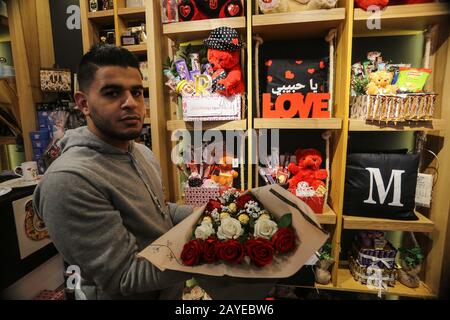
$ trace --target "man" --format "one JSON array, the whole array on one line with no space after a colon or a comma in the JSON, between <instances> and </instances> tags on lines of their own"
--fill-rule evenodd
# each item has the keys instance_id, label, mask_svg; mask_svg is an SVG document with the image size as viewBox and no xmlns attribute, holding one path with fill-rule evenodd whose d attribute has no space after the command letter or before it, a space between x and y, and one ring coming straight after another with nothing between
<instances>
[{"instance_id":1,"label":"man","mask_svg":"<svg viewBox=\"0 0 450 320\"><path fill-rule=\"evenodd\" d=\"M180 299L184 281L192 276L186 273L170 271L162 272L145 259L138 257L139 252L193 211L191 207L165 203L159 165L151 151L142 145L133 142L141 134L144 116L144 104L142 78L137 58L125 49L107 45L99 45L93 47L81 60L78 75L80 91L75 93L75 102L87 118L87 126L68 131L61 142L62 154L50 167L34 193L34 204L45 223L54 244L68 264L80 266L82 282L78 298L97 299L123 298Z\"/></svg>"}]
</instances>

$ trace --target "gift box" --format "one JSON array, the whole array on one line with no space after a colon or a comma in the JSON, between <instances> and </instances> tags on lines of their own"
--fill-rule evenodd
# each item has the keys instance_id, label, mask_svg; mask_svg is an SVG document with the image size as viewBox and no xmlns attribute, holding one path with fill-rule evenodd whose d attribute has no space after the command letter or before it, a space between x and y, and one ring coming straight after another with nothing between
<instances>
[{"instance_id":1,"label":"gift box","mask_svg":"<svg viewBox=\"0 0 450 320\"><path fill-rule=\"evenodd\" d=\"M241 95L236 95L229 97L214 94L209 96L184 96L182 100L183 118L184 121L213 121L236 120L241 120L241 102L242 98Z\"/></svg>"},{"instance_id":2,"label":"gift box","mask_svg":"<svg viewBox=\"0 0 450 320\"><path fill-rule=\"evenodd\" d=\"M185 187L185 203L196 207L200 207L204 205L211 199L217 198L220 195L220 191L219 187Z\"/></svg>"},{"instance_id":3,"label":"gift box","mask_svg":"<svg viewBox=\"0 0 450 320\"><path fill-rule=\"evenodd\" d=\"M305 202L316 214L321 214L323 213L324 201L325 198L323 196L319 196L315 195L316 196L308 197L301 197L299 196L298 198Z\"/></svg>"},{"instance_id":4,"label":"gift box","mask_svg":"<svg viewBox=\"0 0 450 320\"><path fill-rule=\"evenodd\" d=\"M351 107L350 116L353 119L380 121L391 121L395 122L410 121L424 121L433 119L435 108L437 95L432 93L418 93L416 94L379 95L370 95L352 96L350 102Z\"/></svg>"}]
</instances>

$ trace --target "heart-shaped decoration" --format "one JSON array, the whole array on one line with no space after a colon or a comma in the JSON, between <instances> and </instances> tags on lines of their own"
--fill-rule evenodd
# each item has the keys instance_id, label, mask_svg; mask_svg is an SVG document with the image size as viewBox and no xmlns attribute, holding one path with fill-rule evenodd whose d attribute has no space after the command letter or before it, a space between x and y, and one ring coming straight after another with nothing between
<instances>
[{"instance_id":1,"label":"heart-shaped decoration","mask_svg":"<svg viewBox=\"0 0 450 320\"><path fill-rule=\"evenodd\" d=\"M268 77L267 75L267 80L270 84L272 82L273 78L273 77L269 75Z\"/></svg>"},{"instance_id":2,"label":"heart-shaped decoration","mask_svg":"<svg viewBox=\"0 0 450 320\"><path fill-rule=\"evenodd\" d=\"M285 78L290 80L295 78L295 74L289 70L285 72Z\"/></svg>"},{"instance_id":3,"label":"heart-shaped decoration","mask_svg":"<svg viewBox=\"0 0 450 320\"><path fill-rule=\"evenodd\" d=\"M227 9L230 16L235 16L239 14L240 10L240 9L239 5L231 4L229 5L228 5Z\"/></svg>"},{"instance_id":4,"label":"heart-shaped decoration","mask_svg":"<svg viewBox=\"0 0 450 320\"><path fill-rule=\"evenodd\" d=\"M268 60L265 62L265 66L271 67L270 66L272 65L273 61L272 60Z\"/></svg>"},{"instance_id":5,"label":"heart-shaped decoration","mask_svg":"<svg viewBox=\"0 0 450 320\"><path fill-rule=\"evenodd\" d=\"M325 62L324 61L320 61L319 67L321 68L319 69L324 69L325 67Z\"/></svg>"},{"instance_id":6,"label":"heart-shaped decoration","mask_svg":"<svg viewBox=\"0 0 450 320\"><path fill-rule=\"evenodd\" d=\"M295 63L299 65L302 64L303 61L301 60L296 60Z\"/></svg>"},{"instance_id":7,"label":"heart-shaped decoration","mask_svg":"<svg viewBox=\"0 0 450 320\"><path fill-rule=\"evenodd\" d=\"M218 0L209 0L209 7L214 10L217 9L218 4Z\"/></svg>"},{"instance_id":8,"label":"heart-shaped decoration","mask_svg":"<svg viewBox=\"0 0 450 320\"><path fill-rule=\"evenodd\" d=\"M310 74L311 74L315 73L315 69L313 68L311 68L306 71Z\"/></svg>"},{"instance_id":9,"label":"heart-shaped decoration","mask_svg":"<svg viewBox=\"0 0 450 320\"><path fill-rule=\"evenodd\" d=\"M185 6L180 6L180 11L181 15L185 18L189 16L191 12L191 7L188 5L183 5Z\"/></svg>"}]
</instances>

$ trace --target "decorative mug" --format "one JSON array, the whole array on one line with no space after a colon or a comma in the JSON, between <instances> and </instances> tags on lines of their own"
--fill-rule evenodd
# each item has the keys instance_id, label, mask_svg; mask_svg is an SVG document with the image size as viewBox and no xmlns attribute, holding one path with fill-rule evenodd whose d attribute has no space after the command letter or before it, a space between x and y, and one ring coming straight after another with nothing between
<instances>
[{"instance_id":1,"label":"decorative mug","mask_svg":"<svg viewBox=\"0 0 450 320\"><path fill-rule=\"evenodd\" d=\"M21 165L14 168L14 173L19 176L23 178L26 181L33 181L37 179L38 175L38 171L37 162L33 161L28 161L30 162L23 162Z\"/></svg>"}]
</instances>

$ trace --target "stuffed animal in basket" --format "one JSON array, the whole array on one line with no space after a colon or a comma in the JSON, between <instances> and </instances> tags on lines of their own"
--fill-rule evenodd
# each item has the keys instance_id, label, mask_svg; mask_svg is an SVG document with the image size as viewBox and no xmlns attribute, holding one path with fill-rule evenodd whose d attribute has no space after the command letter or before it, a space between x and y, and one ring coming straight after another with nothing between
<instances>
[{"instance_id":1,"label":"stuffed animal in basket","mask_svg":"<svg viewBox=\"0 0 450 320\"><path fill-rule=\"evenodd\" d=\"M370 81L366 88L366 94L395 94L397 90L397 86L391 84L393 77L393 73L382 70L383 71L379 71L373 72L369 74L369 79Z\"/></svg>"},{"instance_id":2,"label":"stuffed animal in basket","mask_svg":"<svg viewBox=\"0 0 450 320\"><path fill-rule=\"evenodd\" d=\"M210 64L214 72L212 76L212 92L227 96L241 94L245 91L245 87L242 74L240 60L240 48L243 46L239 39L239 34L235 29L228 27L220 27L213 30L208 38L204 42L208 48L207 57Z\"/></svg>"},{"instance_id":3,"label":"stuffed animal in basket","mask_svg":"<svg viewBox=\"0 0 450 320\"><path fill-rule=\"evenodd\" d=\"M219 167L220 171L218 172L213 172L211 175L211 180L212 180L222 186L232 187L233 185L233 180L238 177L238 172L234 171L232 167L232 162L233 158L229 156L225 156L220 160Z\"/></svg>"},{"instance_id":4,"label":"stuffed animal in basket","mask_svg":"<svg viewBox=\"0 0 450 320\"><path fill-rule=\"evenodd\" d=\"M243 8L241 0L179 0L178 5L178 13L180 21L187 21L220 18L233 17L242 16L243 12Z\"/></svg>"},{"instance_id":5,"label":"stuffed animal in basket","mask_svg":"<svg viewBox=\"0 0 450 320\"><path fill-rule=\"evenodd\" d=\"M325 187L325 183L322 181L327 178L328 174L325 169L320 169L322 162L322 158L321 154L318 150L314 149L299 149L295 152L297 163L291 163L288 165L288 169L292 176L288 181L289 185L289 189L295 194L295 191L299 182L304 182L308 183L308 185L316 190L320 187Z\"/></svg>"}]
</instances>

